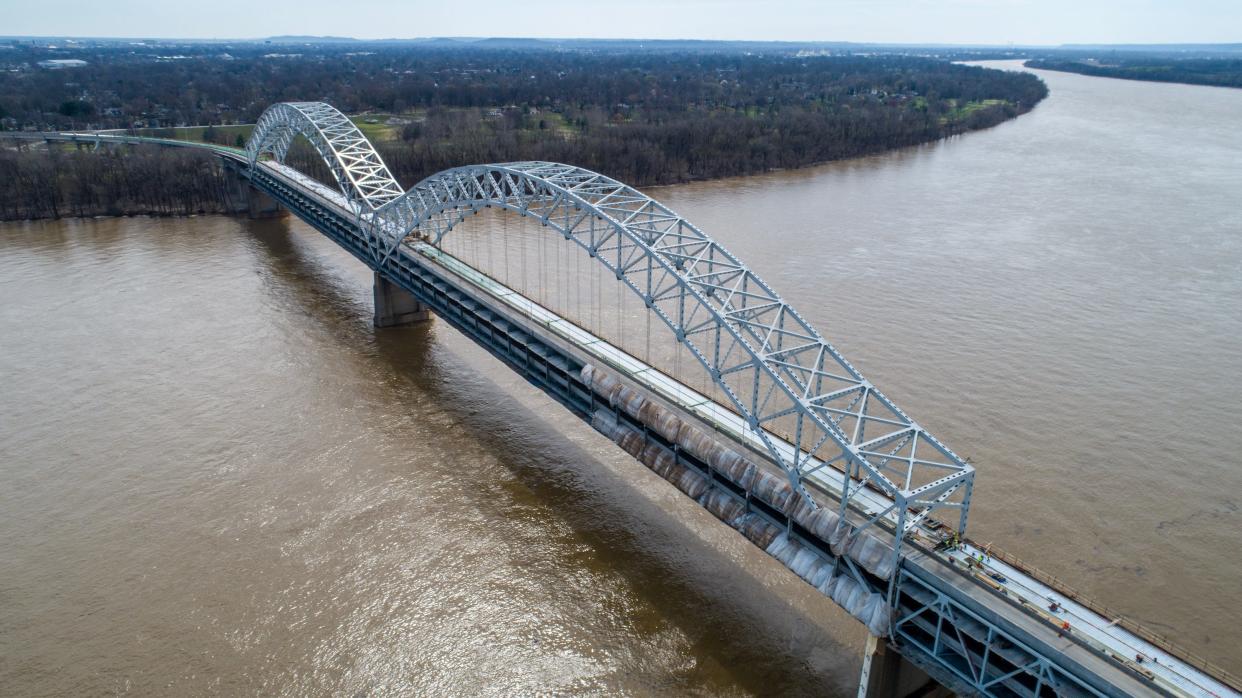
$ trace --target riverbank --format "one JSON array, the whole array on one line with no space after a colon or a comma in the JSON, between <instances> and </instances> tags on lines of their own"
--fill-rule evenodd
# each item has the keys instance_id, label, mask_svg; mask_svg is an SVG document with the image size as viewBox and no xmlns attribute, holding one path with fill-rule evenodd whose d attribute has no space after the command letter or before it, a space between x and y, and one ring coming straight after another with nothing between
<instances>
[{"instance_id":1,"label":"riverbank","mask_svg":"<svg viewBox=\"0 0 1242 698\"><path fill-rule=\"evenodd\" d=\"M10 184L0 191L0 221L127 216L180 216L233 213L239 210L235 190L217 158L203 151L146 147L110 148L101 152L41 145L0 151L0 179ZM993 127L1029 112L1035 105L992 99L961 104L939 119L936 132L912 133L894 145L865 140L835 147L836 156L820 160L771 164L761 161L700 175L688 170L634 170L632 160L609 162L593 168L634 186L645 187L698 182L800 169L898 151ZM381 140L375 145L398 178L408 187L429 174L427 163L445 159L410 144ZM290 164L324 181L332 181L326 167L311 148L294 146L289 155ZM490 158L481 161L544 159L579 164L592 156L575 154L571 149L558 156L531 152L528 157ZM440 169L455 166L444 160Z\"/></svg>"},{"instance_id":2,"label":"riverbank","mask_svg":"<svg viewBox=\"0 0 1242 698\"><path fill-rule=\"evenodd\" d=\"M245 202L238 201L235 187L217 158L209 153L183 149L146 147L99 150L71 150L42 146L21 150L0 150L0 180L7 184L0 189L0 221L136 215L165 216L237 212Z\"/></svg>"},{"instance_id":3,"label":"riverbank","mask_svg":"<svg viewBox=\"0 0 1242 698\"><path fill-rule=\"evenodd\" d=\"M1140 81L1173 83L1208 86L1242 88L1242 59L1184 59L1178 60L1137 58L1133 59L1119 59L1114 63L1103 63L1094 59L1080 60L1036 59L1025 61L1024 66L1028 68L1073 73L1090 76Z\"/></svg>"}]
</instances>

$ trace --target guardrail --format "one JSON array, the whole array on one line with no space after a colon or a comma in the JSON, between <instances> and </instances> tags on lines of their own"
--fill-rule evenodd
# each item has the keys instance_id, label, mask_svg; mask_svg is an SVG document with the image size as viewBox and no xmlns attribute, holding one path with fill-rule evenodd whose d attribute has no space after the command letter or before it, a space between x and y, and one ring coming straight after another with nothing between
<instances>
[{"instance_id":1,"label":"guardrail","mask_svg":"<svg viewBox=\"0 0 1242 698\"><path fill-rule=\"evenodd\" d=\"M100 143L107 142L137 145L152 145L202 149L235 158L246 158L246 153L244 149L210 143L157 137L144 136L122 132L77 132L73 131L53 132L0 131L0 139L32 141L55 141L89 143Z\"/></svg>"},{"instance_id":2,"label":"guardrail","mask_svg":"<svg viewBox=\"0 0 1242 698\"><path fill-rule=\"evenodd\" d=\"M1105 618L1111 619L1119 626L1226 684L1236 690L1242 691L1242 678L1205 658L1190 651L1111 608L1087 596L1058 578L1036 568L1013 555L992 547L992 543L982 544L967 539L969 544L1006 563L1021 570L1028 575Z\"/></svg>"}]
</instances>

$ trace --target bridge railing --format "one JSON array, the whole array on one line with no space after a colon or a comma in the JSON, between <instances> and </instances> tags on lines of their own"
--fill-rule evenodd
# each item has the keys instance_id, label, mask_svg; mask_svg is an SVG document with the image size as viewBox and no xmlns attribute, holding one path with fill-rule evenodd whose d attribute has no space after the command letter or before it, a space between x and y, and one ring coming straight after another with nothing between
<instances>
[{"instance_id":1,"label":"bridge railing","mask_svg":"<svg viewBox=\"0 0 1242 698\"><path fill-rule=\"evenodd\" d=\"M1062 580L1027 563L1009 553L993 548L991 543L981 544L968 540L968 544L985 551L988 555L1022 571L1026 574L1103 617L1111 619L1119 626L1168 653L1218 679L1236 690L1242 690L1242 678L1217 664L1179 645L1111 608L1087 596Z\"/></svg>"},{"instance_id":2,"label":"bridge railing","mask_svg":"<svg viewBox=\"0 0 1242 698\"><path fill-rule=\"evenodd\" d=\"M0 139L26 141L52 141L91 144L112 143L128 145L152 145L206 150L236 159L244 158L246 154L244 150L233 147L217 144L168 138L138 135L127 131L111 131L105 132L83 131L25 132L0 132Z\"/></svg>"}]
</instances>

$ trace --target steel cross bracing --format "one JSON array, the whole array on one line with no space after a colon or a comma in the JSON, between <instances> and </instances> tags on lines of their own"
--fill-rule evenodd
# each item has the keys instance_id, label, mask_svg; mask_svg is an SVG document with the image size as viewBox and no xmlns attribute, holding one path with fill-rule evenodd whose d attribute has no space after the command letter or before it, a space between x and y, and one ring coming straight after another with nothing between
<instances>
[{"instance_id":1,"label":"steel cross bracing","mask_svg":"<svg viewBox=\"0 0 1242 698\"><path fill-rule=\"evenodd\" d=\"M834 465L848 472L854 483L843 490L840 505L843 512L862 488L870 485L886 494L894 504L872 516L870 524L885 518L895 524L898 552L901 536L937 508L959 509L959 529L964 530L975 469L915 422L866 379L799 314L730 252L664 205L614 179L577 167L543 161L455 168L430 177L365 218L371 237L385 244L385 258L403 244L423 240L436 244L465 216L486 206L497 206L534 217L585 249L646 303L696 357L731 404L743 416L800 494L809 498L802 479L815 470ZM777 447L768 431L779 424L785 427L797 449L791 456Z\"/></svg>"},{"instance_id":2,"label":"steel cross bracing","mask_svg":"<svg viewBox=\"0 0 1242 698\"><path fill-rule=\"evenodd\" d=\"M252 168L262 155L269 154L282 163L293 140L299 135L306 137L331 170L341 190L347 197L358 216L375 209L399 197L404 193L371 143L349 118L330 105L320 102L288 102L273 104L261 115L247 143L246 149Z\"/></svg>"},{"instance_id":3,"label":"steel cross bracing","mask_svg":"<svg viewBox=\"0 0 1242 698\"><path fill-rule=\"evenodd\" d=\"M1049 688L1058 696L1104 696L1103 692L1087 684L1050 660L1044 654L1011 635L1000 631L996 625L931 585L902 569L897 612L893 625L894 640L903 650L905 656L920 664L930 661L936 673L949 672L944 685L956 684L957 692L985 695L1042 696Z\"/></svg>"}]
</instances>

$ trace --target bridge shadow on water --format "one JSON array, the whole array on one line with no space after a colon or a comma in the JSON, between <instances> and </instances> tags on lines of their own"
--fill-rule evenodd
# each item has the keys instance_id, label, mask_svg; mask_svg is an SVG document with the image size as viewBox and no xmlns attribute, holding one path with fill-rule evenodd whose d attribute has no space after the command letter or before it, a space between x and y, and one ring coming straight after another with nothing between
<instances>
[{"instance_id":1,"label":"bridge shadow on water","mask_svg":"<svg viewBox=\"0 0 1242 698\"><path fill-rule=\"evenodd\" d=\"M846 695L856 690L862 632L843 612L606 440L439 319L414 327L376 330L371 327L370 289L358 288L364 275L345 266L361 264L327 242L321 252L317 233L288 218L242 223L252 237L259 267L270 270L272 288L304 311L306 321L345 347L362 372L399 376L401 385L384 397L411 411L425 410L428 399L467 430L512 477L499 487L463 488L479 507L494 509L497 492L569 528L590 553L583 555L567 550L554 564L564 569L587 564L597 573L622 579L625 591L687 637L694 660L675 662L688 667L651 678L650 689L661 693L699 691L715 694L743 691L758 695ZM643 637L632 630L627 641L642 644ZM393 428L393 439L410 438Z\"/></svg>"}]
</instances>

